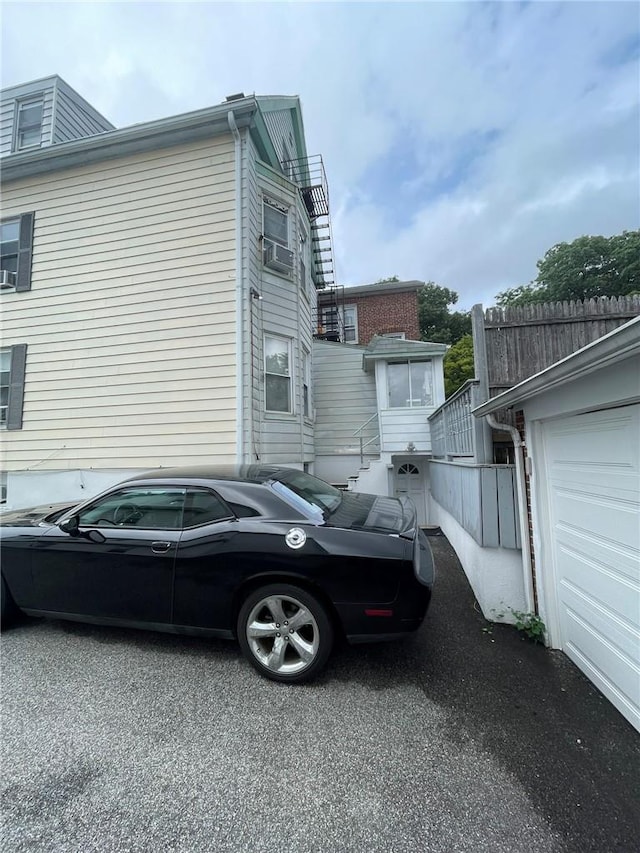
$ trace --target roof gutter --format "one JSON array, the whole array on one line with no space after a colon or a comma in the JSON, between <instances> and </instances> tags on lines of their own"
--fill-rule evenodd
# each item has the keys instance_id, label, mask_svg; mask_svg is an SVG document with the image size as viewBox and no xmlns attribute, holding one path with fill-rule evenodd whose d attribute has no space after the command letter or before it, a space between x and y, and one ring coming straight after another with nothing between
<instances>
[{"instance_id":1,"label":"roof gutter","mask_svg":"<svg viewBox=\"0 0 640 853\"><path fill-rule=\"evenodd\" d=\"M3 157L0 178L2 183L125 156L208 138L229 132L228 116L228 103L201 110L117 130L107 131L91 136ZM252 97L235 103L233 111L237 128L248 127L258 109L256 100Z\"/></svg>"}]
</instances>

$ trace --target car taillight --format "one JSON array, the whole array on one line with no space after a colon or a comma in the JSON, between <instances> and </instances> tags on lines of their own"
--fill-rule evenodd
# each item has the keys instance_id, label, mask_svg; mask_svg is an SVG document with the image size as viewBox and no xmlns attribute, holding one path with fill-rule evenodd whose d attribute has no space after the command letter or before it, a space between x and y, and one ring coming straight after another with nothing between
<instances>
[{"instance_id":1,"label":"car taillight","mask_svg":"<svg viewBox=\"0 0 640 853\"><path fill-rule=\"evenodd\" d=\"M369 616L378 617L393 617L393 609L365 609L365 615Z\"/></svg>"}]
</instances>

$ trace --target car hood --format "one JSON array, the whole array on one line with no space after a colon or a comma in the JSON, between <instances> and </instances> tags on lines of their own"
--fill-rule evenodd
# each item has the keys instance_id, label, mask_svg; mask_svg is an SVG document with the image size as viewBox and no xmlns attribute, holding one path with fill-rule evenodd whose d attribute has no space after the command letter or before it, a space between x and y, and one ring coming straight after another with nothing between
<instances>
[{"instance_id":1,"label":"car hood","mask_svg":"<svg viewBox=\"0 0 640 853\"><path fill-rule=\"evenodd\" d=\"M361 493L344 491L339 506L329 514L326 523L331 526L391 534L406 535L413 535L416 525L416 510L410 499L385 497Z\"/></svg>"},{"instance_id":2,"label":"car hood","mask_svg":"<svg viewBox=\"0 0 640 853\"><path fill-rule=\"evenodd\" d=\"M53 523L58 518L65 512L78 504L78 502L63 502L32 507L14 510L0 514L0 526L5 527L24 527L37 526L45 522Z\"/></svg>"}]
</instances>

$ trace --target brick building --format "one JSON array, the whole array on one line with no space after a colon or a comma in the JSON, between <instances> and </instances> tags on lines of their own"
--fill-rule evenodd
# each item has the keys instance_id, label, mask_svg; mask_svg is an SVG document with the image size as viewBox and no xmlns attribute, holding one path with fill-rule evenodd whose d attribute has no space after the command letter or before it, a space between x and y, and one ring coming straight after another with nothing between
<instances>
[{"instance_id":1,"label":"brick building","mask_svg":"<svg viewBox=\"0 0 640 853\"><path fill-rule=\"evenodd\" d=\"M353 344L367 345L374 335L390 336L408 340L419 340L418 293L425 283L420 281L389 282L335 289L318 292L318 337Z\"/></svg>"}]
</instances>

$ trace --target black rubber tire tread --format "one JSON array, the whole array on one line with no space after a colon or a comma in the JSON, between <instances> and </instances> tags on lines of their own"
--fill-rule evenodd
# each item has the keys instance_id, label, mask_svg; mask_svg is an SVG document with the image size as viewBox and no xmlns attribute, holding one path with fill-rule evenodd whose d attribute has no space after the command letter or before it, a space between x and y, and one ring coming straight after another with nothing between
<instances>
[{"instance_id":1,"label":"black rubber tire tread","mask_svg":"<svg viewBox=\"0 0 640 853\"><path fill-rule=\"evenodd\" d=\"M334 628L323 604L305 589L291 584L275 582L255 589L246 598L239 610L237 626L237 638L244 656L259 673L268 679L282 683L297 684L310 681L321 672L330 657L334 641ZM289 674L274 673L266 667L254 656L246 637L246 620L253 607L262 599L272 595L289 596L299 601L310 610L317 624L320 639L318 652L313 662L305 669L299 673Z\"/></svg>"},{"instance_id":2,"label":"black rubber tire tread","mask_svg":"<svg viewBox=\"0 0 640 853\"><path fill-rule=\"evenodd\" d=\"M4 577L0 576L0 628L4 628L5 626L9 625L16 609L13 600L5 582Z\"/></svg>"}]
</instances>

